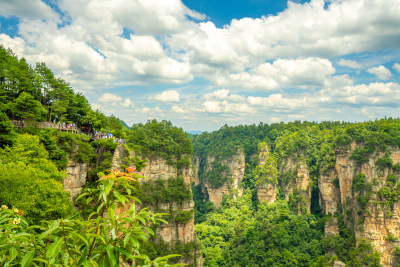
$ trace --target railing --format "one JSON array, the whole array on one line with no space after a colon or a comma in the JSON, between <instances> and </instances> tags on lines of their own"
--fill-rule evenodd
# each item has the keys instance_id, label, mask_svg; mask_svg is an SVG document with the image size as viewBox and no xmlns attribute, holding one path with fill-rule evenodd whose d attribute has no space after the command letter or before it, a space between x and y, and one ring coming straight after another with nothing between
<instances>
[{"instance_id":1,"label":"railing","mask_svg":"<svg viewBox=\"0 0 400 267\"><path fill-rule=\"evenodd\" d=\"M15 121L11 121L14 127L16 128L23 128L27 126L33 126L39 128L46 128L57 129L61 131L65 131L70 132L77 134L79 133L87 135L91 138L96 140L103 139L113 138L115 142L118 142L118 144L126 144L126 140L120 138L116 138L112 136L107 136L106 134L100 133L99 133L95 135L86 133L80 130L77 126L73 126L72 124L67 124L48 122L39 122L29 123L13 120ZM22 123L22 127L21 126Z\"/></svg>"},{"instance_id":2,"label":"railing","mask_svg":"<svg viewBox=\"0 0 400 267\"><path fill-rule=\"evenodd\" d=\"M41 122L27 123L23 121L12 121L12 124L17 128L21 128L21 123L23 128L27 126L31 126L39 128L46 128L57 129L61 131L70 131L74 133L81 133L80 129L78 127L74 126L71 124L65 124L49 122Z\"/></svg>"}]
</instances>

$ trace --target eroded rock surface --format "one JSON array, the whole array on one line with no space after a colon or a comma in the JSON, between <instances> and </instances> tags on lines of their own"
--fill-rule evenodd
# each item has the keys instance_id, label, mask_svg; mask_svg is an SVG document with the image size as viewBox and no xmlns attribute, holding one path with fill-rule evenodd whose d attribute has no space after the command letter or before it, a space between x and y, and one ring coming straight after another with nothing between
<instances>
[{"instance_id":1,"label":"eroded rock surface","mask_svg":"<svg viewBox=\"0 0 400 267\"><path fill-rule=\"evenodd\" d=\"M222 186L218 187L214 187L209 181L205 180L202 185L203 191L208 194L209 200L211 202L218 208L222 200L224 195L231 195L233 192L234 197L242 195L243 191L241 187L241 182L243 178L245 169L245 154L241 148L237 153L237 154L225 159L220 160L220 163L227 166L229 170L228 173L228 180ZM207 157L206 168L206 172L212 170L212 164L216 159L213 157Z\"/></svg>"},{"instance_id":2,"label":"eroded rock surface","mask_svg":"<svg viewBox=\"0 0 400 267\"><path fill-rule=\"evenodd\" d=\"M88 164L86 163L77 163L73 161L69 160L66 171L68 176L64 179L63 183L64 185L64 189L70 193L71 202L76 196L77 196L81 193L82 189L86 182L88 171Z\"/></svg>"}]
</instances>

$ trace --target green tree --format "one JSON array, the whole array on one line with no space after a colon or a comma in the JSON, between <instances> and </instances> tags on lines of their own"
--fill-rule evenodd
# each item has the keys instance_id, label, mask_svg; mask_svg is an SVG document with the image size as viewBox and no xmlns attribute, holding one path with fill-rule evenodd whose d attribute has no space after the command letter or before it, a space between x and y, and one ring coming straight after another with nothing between
<instances>
[{"instance_id":1,"label":"green tree","mask_svg":"<svg viewBox=\"0 0 400 267\"><path fill-rule=\"evenodd\" d=\"M7 265L29 266L33 264L45 264L45 266L116 266L130 264L138 260L142 260L145 266L180 266L168 264L168 259L180 255L169 255L152 260L146 255L141 255L139 251L140 242L146 242L148 237L154 234L149 225L164 222L161 218L162 214L155 214L145 208L138 210L134 202L140 202L130 193L135 189L130 183L137 174L120 173L116 171L108 175L100 174L100 180L97 188L88 190L79 197L86 198L85 202L96 207L95 211L85 220L75 216L69 218L47 221L43 221L41 225L29 225L23 218L21 211L2 206L0 210L0 260ZM116 209L127 207L126 211L116 216Z\"/></svg>"},{"instance_id":2,"label":"green tree","mask_svg":"<svg viewBox=\"0 0 400 267\"><path fill-rule=\"evenodd\" d=\"M62 182L66 175L64 171L59 171L56 165L49 160L49 154L40 142L38 137L26 134L17 136L19 137L13 146L0 149L0 202L10 206L17 206L28 213L28 221L33 222L37 222L42 219L58 218L63 217L71 213L72 209L69 200L69 194L63 190Z\"/></svg>"},{"instance_id":3,"label":"green tree","mask_svg":"<svg viewBox=\"0 0 400 267\"><path fill-rule=\"evenodd\" d=\"M89 110L83 120L84 123L90 127L96 130L101 130L102 128L106 128L107 130L108 122L107 117L101 112L99 110L93 111L94 110Z\"/></svg>"},{"instance_id":4,"label":"green tree","mask_svg":"<svg viewBox=\"0 0 400 267\"><path fill-rule=\"evenodd\" d=\"M31 94L24 92L22 92L18 98L17 98L13 104L13 113L17 117L15 118L20 119L21 125L21 129L22 127L22 122L25 120L32 120L34 121L41 120L46 112L46 111L39 101L35 100Z\"/></svg>"},{"instance_id":5,"label":"green tree","mask_svg":"<svg viewBox=\"0 0 400 267\"><path fill-rule=\"evenodd\" d=\"M6 146L12 146L15 141L16 137L16 132L15 134L13 126L12 124L8 118L6 114L0 111L0 148L4 148Z\"/></svg>"}]
</instances>

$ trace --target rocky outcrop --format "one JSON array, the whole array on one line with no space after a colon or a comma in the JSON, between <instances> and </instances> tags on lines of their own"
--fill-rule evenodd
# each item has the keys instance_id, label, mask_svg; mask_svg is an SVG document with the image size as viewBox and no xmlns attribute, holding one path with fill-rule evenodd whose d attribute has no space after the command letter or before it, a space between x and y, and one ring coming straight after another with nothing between
<instances>
[{"instance_id":1,"label":"rocky outcrop","mask_svg":"<svg viewBox=\"0 0 400 267\"><path fill-rule=\"evenodd\" d=\"M350 158L353 152L358 146L354 141L348 149L341 149L336 151L336 162L334 168L320 175L318 179L318 185L320 193L320 203L324 213L333 215L337 210L337 206L341 206L345 217L345 223L351 228L355 230L355 236L357 241L364 239L371 242L373 246L381 255L381 263L385 266L396 266L393 250L400 245L400 205L398 200L394 199L393 206L389 207L385 202L385 197L380 197L378 192L385 186L388 176L396 172L392 167L379 168L376 163L379 158L386 157L384 152L376 152L369 156L367 162L359 164ZM325 229L325 233L337 234L338 230L337 220L333 218L327 222ZM387 155L395 166L400 163L400 151L397 149L391 149ZM355 183L364 185L368 189L358 190ZM360 202L361 196L366 202L364 203ZM359 178L362 173L362 180L355 180Z\"/></svg>"},{"instance_id":2,"label":"rocky outcrop","mask_svg":"<svg viewBox=\"0 0 400 267\"><path fill-rule=\"evenodd\" d=\"M141 171L141 175L148 178L153 179L161 179L166 180L172 177L182 176L187 184L191 184L194 178L193 175L194 175L192 165L191 163L189 167L179 169L174 165L168 164L167 160L157 157L153 157L149 158L146 158L146 165Z\"/></svg>"},{"instance_id":3,"label":"rocky outcrop","mask_svg":"<svg viewBox=\"0 0 400 267\"><path fill-rule=\"evenodd\" d=\"M164 242L168 242L172 243L178 240L182 241L183 243L187 243L196 240L194 229L194 216L185 224L177 223L164 224L160 226L157 230L157 234ZM184 212L193 211L194 205L194 201L188 201L182 204L172 203L164 203L160 204L158 208L165 210L180 210Z\"/></svg>"},{"instance_id":4,"label":"rocky outcrop","mask_svg":"<svg viewBox=\"0 0 400 267\"><path fill-rule=\"evenodd\" d=\"M205 179L202 185L203 193L207 194L209 199L208 200L218 207L222 201L224 195L233 195L234 198L242 195L243 191L241 187L241 182L243 178L245 170L245 155L242 149L239 149L236 155L232 155L231 157L220 160L218 160L218 163L224 166L228 166L228 172L219 175L223 175L227 176L227 181L222 185L218 187L214 186L211 182ZM216 159L215 157L208 156L206 162L206 166L205 173L212 171L212 166Z\"/></svg>"},{"instance_id":5,"label":"rocky outcrop","mask_svg":"<svg viewBox=\"0 0 400 267\"><path fill-rule=\"evenodd\" d=\"M298 213L306 213L310 212L311 200L311 193L310 180L308 168L303 158L296 155L281 160L277 163L271 154L268 145L264 142L259 145L258 165L255 170L255 176L257 183L257 197L260 202L264 201L269 204L276 202L277 185L281 188L286 200L294 202Z\"/></svg>"},{"instance_id":6,"label":"rocky outcrop","mask_svg":"<svg viewBox=\"0 0 400 267\"><path fill-rule=\"evenodd\" d=\"M267 184L259 185L257 188L257 197L260 202L264 202L264 201L268 204L273 204L274 202L275 204L277 191L276 184L268 183Z\"/></svg>"},{"instance_id":7,"label":"rocky outcrop","mask_svg":"<svg viewBox=\"0 0 400 267\"><path fill-rule=\"evenodd\" d=\"M64 189L70 193L70 197L71 201L77 196L81 193L82 189L86 182L88 171L88 164L86 163L79 163L69 160L66 171L68 176L64 179L63 183L64 185Z\"/></svg>"},{"instance_id":8,"label":"rocky outcrop","mask_svg":"<svg viewBox=\"0 0 400 267\"><path fill-rule=\"evenodd\" d=\"M159 201L150 208L157 212L161 211L171 214L175 212L178 212L190 214L190 218L183 223L173 221L167 224L162 224L157 227L155 233L155 242L159 242L161 241L169 243L171 248L177 241L185 243L197 242L194 229L194 215L193 211L194 207L194 203L192 199L181 202L173 201L167 203ZM139 174L147 178L145 179L139 179L141 183L152 181L160 179L165 181L168 186L168 180L171 178L183 177L184 182L189 189L194 177L193 169L191 164L186 168L177 168L177 166L169 164L165 159L155 156L141 159L146 159L146 164ZM127 149L126 146L120 145L115 151L113 159L113 167L118 169L121 164L128 162L127 159L136 157L134 151ZM182 262L190 263L195 266L202 266L202 260L199 252L193 252L192 262L186 262L185 258ZM122 212L126 207L120 210Z\"/></svg>"},{"instance_id":9,"label":"rocky outcrop","mask_svg":"<svg viewBox=\"0 0 400 267\"><path fill-rule=\"evenodd\" d=\"M264 202L264 200L267 204L271 204L275 203L276 199L277 189L277 184L274 177L272 180L268 177L267 176L264 182L260 182L260 179L258 179L257 186L257 197L260 202ZM261 143L259 146L258 165L260 167L264 166L267 162L267 161L271 156L269 148L265 143ZM268 173L264 174L268 176Z\"/></svg>"},{"instance_id":10,"label":"rocky outcrop","mask_svg":"<svg viewBox=\"0 0 400 267\"><path fill-rule=\"evenodd\" d=\"M298 158L295 154L294 157L290 157L285 160L279 164L282 166L278 169L280 174L279 176L278 183L280 186L287 201L292 201L296 202L297 207L296 208L299 214L301 213L305 214L310 212L311 202L311 193L310 178L309 174L308 167L305 161L302 157Z\"/></svg>"}]
</instances>

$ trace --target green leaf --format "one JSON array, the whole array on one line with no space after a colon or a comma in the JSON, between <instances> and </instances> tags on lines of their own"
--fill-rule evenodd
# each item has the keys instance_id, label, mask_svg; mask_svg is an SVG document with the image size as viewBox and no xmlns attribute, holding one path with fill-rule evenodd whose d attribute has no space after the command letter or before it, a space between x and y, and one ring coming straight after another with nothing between
<instances>
[{"instance_id":1,"label":"green leaf","mask_svg":"<svg viewBox=\"0 0 400 267\"><path fill-rule=\"evenodd\" d=\"M57 230L59 226L59 222L55 222L51 224L49 230L46 231L41 234L38 238L38 240L40 240L46 237L56 230Z\"/></svg>"},{"instance_id":2,"label":"green leaf","mask_svg":"<svg viewBox=\"0 0 400 267\"><path fill-rule=\"evenodd\" d=\"M89 204L93 199L93 197L90 197L86 199L86 203Z\"/></svg>"},{"instance_id":3,"label":"green leaf","mask_svg":"<svg viewBox=\"0 0 400 267\"><path fill-rule=\"evenodd\" d=\"M115 222L115 216L114 209L110 208L108 208L108 215L111 220L111 222L114 226Z\"/></svg>"},{"instance_id":4,"label":"green leaf","mask_svg":"<svg viewBox=\"0 0 400 267\"><path fill-rule=\"evenodd\" d=\"M46 257L51 258L56 258L59 252L64 238L62 237L61 237L52 244L47 248Z\"/></svg>"},{"instance_id":5,"label":"green leaf","mask_svg":"<svg viewBox=\"0 0 400 267\"><path fill-rule=\"evenodd\" d=\"M21 267L25 267L29 266L29 265L33 258L35 253L35 249L33 249L33 250L27 253L24 257L21 262Z\"/></svg>"},{"instance_id":6,"label":"green leaf","mask_svg":"<svg viewBox=\"0 0 400 267\"><path fill-rule=\"evenodd\" d=\"M13 247L11 247L10 250L10 262L12 262L16 257L18 253L16 249Z\"/></svg>"},{"instance_id":7,"label":"green leaf","mask_svg":"<svg viewBox=\"0 0 400 267\"><path fill-rule=\"evenodd\" d=\"M78 196L75 200L76 201L77 201L81 198L89 194L90 193L82 193L82 194Z\"/></svg>"},{"instance_id":8,"label":"green leaf","mask_svg":"<svg viewBox=\"0 0 400 267\"><path fill-rule=\"evenodd\" d=\"M91 258L90 261L91 266L98 267L100 266L93 260Z\"/></svg>"},{"instance_id":9,"label":"green leaf","mask_svg":"<svg viewBox=\"0 0 400 267\"><path fill-rule=\"evenodd\" d=\"M114 246L110 244L109 243L106 247L107 254L109 258L111 265L112 266L116 266L116 260L113 249L114 247Z\"/></svg>"},{"instance_id":10,"label":"green leaf","mask_svg":"<svg viewBox=\"0 0 400 267\"><path fill-rule=\"evenodd\" d=\"M114 184L110 182L110 183L107 184L105 189L105 193L107 197L112 189L113 185Z\"/></svg>"},{"instance_id":11,"label":"green leaf","mask_svg":"<svg viewBox=\"0 0 400 267\"><path fill-rule=\"evenodd\" d=\"M81 235L75 232L73 232L69 235L73 235L77 237L83 241L88 247L89 245L89 244L88 240Z\"/></svg>"},{"instance_id":12,"label":"green leaf","mask_svg":"<svg viewBox=\"0 0 400 267\"><path fill-rule=\"evenodd\" d=\"M134 256L136 256L132 254L124 249L118 247L114 247L114 249L118 251L122 254L126 256L131 259L134 259Z\"/></svg>"},{"instance_id":13,"label":"green leaf","mask_svg":"<svg viewBox=\"0 0 400 267\"><path fill-rule=\"evenodd\" d=\"M129 233L125 236L124 241L124 247L126 247L127 243L128 243L131 236L131 233Z\"/></svg>"},{"instance_id":14,"label":"green leaf","mask_svg":"<svg viewBox=\"0 0 400 267\"><path fill-rule=\"evenodd\" d=\"M98 239L100 239L105 245L106 243L106 242L104 238L100 235L94 234L87 234L88 237L92 237Z\"/></svg>"},{"instance_id":15,"label":"green leaf","mask_svg":"<svg viewBox=\"0 0 400 267\"><path fill-rule=\"evenodd\" d=\"M98 172L100 173L97 173L98 178L101 178L106 175L102 172Z\"/></svg>"},{"instance_id":16,"label":"green leaf","mask_svg":"<svg viewBox=\"0 0 400 267\"><path fill-rule=\"evenodd\" d=\"M125 203L127 200L127 198L119 193L120 192L114 191L114 194L120 202L124 205L125 205Z\"/></svg>"},{"instance_id":17,"label":"green leaf","mask_svg":"<svg viewBox=\"0 0 400 267\"><path fill-rule=\"evenodd\" d=\"M150 228L148 227L144 227L148 232L150 235L154 235L154 231Z\"/></svg>"}]
</instances>

